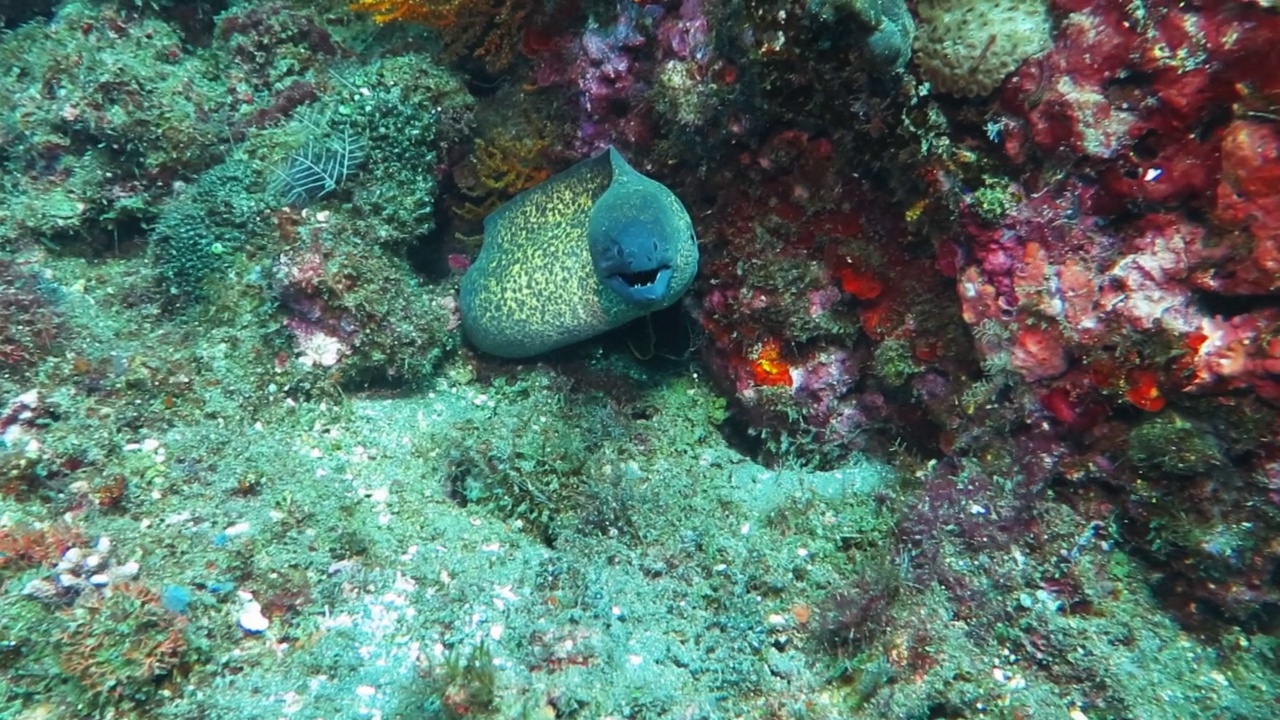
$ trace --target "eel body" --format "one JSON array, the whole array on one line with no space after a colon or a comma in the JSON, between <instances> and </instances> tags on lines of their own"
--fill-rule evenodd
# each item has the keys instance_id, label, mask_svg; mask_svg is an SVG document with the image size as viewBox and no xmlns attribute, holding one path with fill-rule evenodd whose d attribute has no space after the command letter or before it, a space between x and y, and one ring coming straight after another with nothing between
<instances>
[{"instance_id":1,"label":"eel body","mask_svg":"<svg viewBox=\"0 0 1280 720\"><path fill-rule=\"evenodd\" d=\"M464 334L478 350L502 357L523 359L587 339L676 302L691 284L698 266L698 249L689 214L670 189L634 170L612 147L519 194L485 218L483 248L462 279L459 300Z\"/></svg>"}]
</instances>

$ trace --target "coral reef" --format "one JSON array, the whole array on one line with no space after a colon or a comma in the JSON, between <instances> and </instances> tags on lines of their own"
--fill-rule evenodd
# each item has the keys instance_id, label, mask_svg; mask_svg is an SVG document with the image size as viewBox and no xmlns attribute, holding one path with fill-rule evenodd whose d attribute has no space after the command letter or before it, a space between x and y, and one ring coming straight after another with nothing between
<instances>
[{"instance_id":1,"label":"coral reef","mask_svg":"<svg viewBox=\"0 0 1280 720\"><path fill-rule=\"evenodd\" d=\"M520 2L516 0L217 0L0 3L0 188L0 717L358 717L915 719L928 717L1257 718L1274 716L1280 644L1280 154L1280 19L1273 2L831 0ZM503 203L612 146L688 211L700 262L680 303L555 353L504 361L463 338L462 274L484 268L480 221ZM650 227L616 247L645 249Z\"/></svg>"},{"instance_id":2,"label":"coral reef","mask_svg":"<svg viewBox=\"0 0 1280 720\"><path fill-rule=\"evenodd\" d=\"M576 102L575 117L576 137L571 146L575 157L593 156L611 144L630 156L649 149L654 142L653 115L657 106L667 115L691 123L710 117L712 107L733 79L727 67L719 63L714 50L714 27L701 0L689 0L666 10L661 4L617 3L615 15L589 24L582 32L542 29L536 26L525 34L524 52L533 59L532 86L545 89L569 89ZM654 87L666 90L649 95Z\"/></svg>"},{"instance_id":3,"label":"coral reef","mask_svg":"<svg viewBox=\"0 0 1280 720\"><path fill-rule=\"evenodd\" d=\"M1127 489L1135 532L1126 537L1172 567L1168 587L1207 605L1188 613L1187 622L1202 627L1217 612L1259 623L1279 597L1244 568L1273 563L1270 551L1252 546L1234 573L1222 567L1210 545L1189 536L1210 532L1226 516L1270 534L1277 527L1271 512L1255 513L1255 491L1227 480L1232 474L1257 475L1270 443L1262 429L1275 424L1275 314L1264 296L1275 291L1268 226L1275 189L1267 171L1255 172L1275 150L1274 139L1250 114L1274 96L1272 76L1280 55L1257 39L1277 30L1275 15L1229 2L1185 9L1081 2L1061 4L1062 21L1047 55L1026 63L1003 85L989 137L1024 176L1002 217L983 216L975 193L964 193L963 171L947 173L959 187L961 266L959 288L966 322L973 328L1002 327L997 338L977 345L988 362L1008 354L1010 369L1034 388L1052 424L1112 461L1123 447L1138 469L1111 471L1108 482ZM1224 490L1214 496L1214 521L1190 512L1198 492L1172 479L1187 473ZM1224 444L1220 423L1228 415L1252 428L1242 453L1204 452ZM1129 427L1119 448L1102 434ZM1166 456L1160 444L1187 449L1184 457ZM1238 582L1250 592L1225 590Z\"/></svg>"},{"instance_id":4,"label":"coral reef","mask_svg":"<svg viewBox=\"0 0 1280 720\"><path fill-rule=\"evenodd\" d=\"M963 347L962 327L954 321L957 309L948 295L950 281L934 272L928 259L916 257L907 248L907 230L888 199L867 184L834 180L840 164L831 140L786 130L769 139L758 152L740 157L751 191L728 192L720 198L706 241L710 258L704 270L701 321L708 334L707 360L750 414L752 425L808 437L800 444L822 455L839 457L839 448L856 448L873 441L870 429L907 426L923 447L941 429L908 403L888 401L886 395L910 398L912 391L901 386L918 369L939 363L960 374L971 359ZM873 354L879 379L866 382Z\"/></svg>"}]
</instances>

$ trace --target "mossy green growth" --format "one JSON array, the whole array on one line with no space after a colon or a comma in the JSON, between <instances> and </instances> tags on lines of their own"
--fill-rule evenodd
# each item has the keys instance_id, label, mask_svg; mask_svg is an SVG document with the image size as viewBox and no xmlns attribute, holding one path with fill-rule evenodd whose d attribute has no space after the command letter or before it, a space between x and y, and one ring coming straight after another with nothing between
<instances>
[{"instance_id":1,"label":"mossy green growth","mask_svg":"<svg viewBox=\"0 0 1280 720\"><path fill-rule=\"evenodd\" d=\"M22 667L14 676L22 679L11 686L0 682L0 711L40 697L57 697L64 707L73 707L85 716L106 716L113 712L138 711L171 694L167 687L184 666L209 660L202 641L188 633L189 619L162 607L156 592L139 583L114 583L109 591L93 588L84 590L68 604L48 604L12 592L0 606L0 669ZM34 578L43 573L27 573Z\"/></svg>"},{"instance_id":2,"label":"mossy green growth","mask_svg":"<svg viewBox=\"0 0 1280 720\"><path fill-rule=\"evenodd\" d=\"M140 584L119 584L108 593L93 592L80 598L74 607L65 613L66 625L60 638L63 644L62 668L86 690L86 704L90 707L128 707L139 706L161 696L166 682L184 665L204 659L188 635L186 618L163 608L156 593Z\"/></svg>"},{"instance_id":3,"label":"mossy green growth","mask_svg":"<svg viewBox=\"0 0 1280 720\"><path fill-rule=\"evenodd\" d=\"M1193 475L1210 471L1225 464L1222 444L1214 435L1209 427L1197 421L1188 419L1172 410L1146 419L1130 432L1128 447L1128 456L1135 464L1179 475Z\"/></svg>"},{"instance_id":4,"label":"mossy green growth","mask_svg":"<svg viewBox=\"0 0 1280 720\"><path fill-rule=\"evenodd\" d=\"M990 225L999 224L1013 210L1017 203L1017 199L1007 181L1002 179L989 177L983 185L972 193L970 200L972 208L983 222Z\"/></svg>"},{"instance_id":5,"label":"mossy green growth","mask_svg":"<svg viewBox=\"0 0 1280 720\"><path fill-rule=\"evenodd\" d=\"M781 333L799 345L818 339L837 344L853 344L862 333L856 319L830 312L816 313L810 311L812 293L828 285L829 280L818 265L797 257L779 240L764 232L759 232L756 239L759 244L758 250L741 261L739 273L751 283L743 292L745 299L758 292L771 299L758 311L759 321L762 326L782 328Z\"/></svg>"},{"instance_id":6,"label":"mossy green growth","mask_svg":"<svg viewBox=\"0 0 1280 720\"><path fill-rule=\"evenodd\" d=\"M354 90L325 101L326 109L332 113L330 124L358 136L365 144L360 174L351 185L351 206L364 225L363 240L374 242L392 252L399 253L433 229L440 144L460 130L474 102L454 76L436 64L418 55L380 59L360 68L343 79Z\"/></svg>"},{"instance_id":7,"label":"mossy green growth","mask_svg":"<svg viewBox=\"0 0 1280 720\"><path fill-rule=\"evenodd\" d=\"M349 387L388 383L395 385L418 383L430 377L443 359L456 350L459 344L459 335L448 330L451 318L446 291L431 289L402 262L383 256L364 257L345 255L337 260L357 268L360 284L348 294L337 299L337 307L349 307L362 318L365 330L343 367L343 384Z\"/></svg>"},{"instance_id":8,"label":"mossy green growth","mask_svg":"<svg viewBox=\"0 0 1280 720\"><path fill-rule=\"evenodd\" d=\"M613 445L622 437L626 423L623 418L604 412L604 407L593 403L585 416L559 399L550 406L519 406L481 426L466 423L456 428L460 441L451 449L445 481L448 494L463 506L478 505L514 522L546 544L552 544L584 514L595 520L606 534L620 530L612 522L632 521L627 516L627 499L606 488L624 479L611 476L614 472L595 460L601 448Z\"/></svg>"},{"instance_id":9,"label":"mossy green growth","mask_svg":"<svg viewBox=\"0 0 1280 720\"><path fill-rule=\"evenodd\" d=\"M230 160L208 171L165 206L153 232L151 248L160 280L170 295L186 300L201 298L206 294L208 280L228 269L233 254L238 253L249 239L270 231L264 198L250 187L253 175L251 166L246 161Z\"/></svg>"},{"instance_id":10,"label":"mossy green growth","mask_svg":"<svg viewBox=\"0 0 1280 720\"><path fill-rule=\"evenodd\" d=\"M22 597L15 591L6 589L3 599L0 603L0 674L6 681L0 683L0 717L17 717L21 709L29 706L41 698L72 691L75 687L59 666L56 650L52 640L65 629L65 619L48 607L31 599ZM37 573L28 573L23 577L5 578L6 584L20 589L28 582L37 578ZM21 679L12 679L20 667L22 671Z\"/></svg>"},{"instance_id":11,"label":"mossy green growth","mask_svg":"<svg viewBox=\"0 0 1280 720\"><path fill-rule=\"evenodd\" d=\"M190 51L177 29L155 18L127 16L82 3L63 3L49 22L33 22L16 29L0 42L0 65L7 69L0 78L0 133L7 137L1 162L10 179L0 197L0 235L26 235L59 244L88 241L93 249L113 248L133 235L152 216L146 206L171 193L174 181L192 175L215 161L226 145L230 93L212 55Z\"/></svg>"},{"instance_id":12,"label":"mossy green growth","mask_svg":"<svg viewBox=\"0 0 1280 720\"><path fill-rule=\"evenodd\" d=\"M420 710L428 717L437 717L443 720L456 720L460 718L482 716L494 709L496 699L497 677L492 654L484 641L470 647L456 647L449 652L441 666L431 668L425 681L429 687L428 696Z\"/></svg>"},{"instance_id":13,"label":"mossy green growth","mask_svg":"<svg viewBox=\"0 0 1280 720\"><path fill-rule=\"evenodd\" d=\"M887 339L877 345L875 349L873 362L874 372L892 386L899 386L904 384L921 368L915 359L910 345L907 341L898 339Z\"/></svg>"},{"instance_id":14,"label":"mossy green growth","mask_svg":"<svg viewBox=\"0 0 1280 720\"><path fill-rule=\"evenodd\" d=\"M271 271L270 284L287 292L293 291L294 273L305 273L306 301L325 306L326 317L337 318L352 331L334 377L346 388L413 385L432 376L441 361L457 349L461 336L449 329L453 320L450 288L433 286L414 273L404 259L360 243L366 228L353 213L336 213L326 222L306 222L296 231L312 239L310 245L282 252ZM310 370L302 363L290 363L289 372L302 374L295 379L302 384Z\"/></svg>"}]
</instances>

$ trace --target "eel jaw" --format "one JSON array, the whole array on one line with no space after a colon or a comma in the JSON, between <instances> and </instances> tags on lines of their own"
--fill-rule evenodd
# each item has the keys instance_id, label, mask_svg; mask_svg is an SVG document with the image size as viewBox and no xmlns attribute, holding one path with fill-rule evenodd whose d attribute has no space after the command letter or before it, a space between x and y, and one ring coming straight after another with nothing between
<instances>
[{"instance_id":1,"label":"eel jaw","mask_svg":"<svg viewBox=\"0 0 1280 720\"><path fill-rule=\"evenodd\" d=\"M669 288L673 270L668 264L651 269L614 273L603 278L605 285L618 295L632 304L643 305L654 303L664 298Z\"/></svg>"}]
</instances>

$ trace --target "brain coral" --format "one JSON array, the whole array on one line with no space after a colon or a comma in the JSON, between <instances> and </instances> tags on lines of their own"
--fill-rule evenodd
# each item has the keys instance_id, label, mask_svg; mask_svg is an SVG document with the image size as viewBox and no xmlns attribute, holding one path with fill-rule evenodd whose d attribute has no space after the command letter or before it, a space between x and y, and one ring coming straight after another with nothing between
<instances>
[{"instance_id":1,"label":"brain coral","mask_svg":"<svg viewBox=\"0 0 1280 720\"><path fill-rule=\"evenodd\" d=\"M988 94L1027 58L1044 51L1050 46L1051 24L1045 0L920 0L916 8L920 17L915 40L915 57L925 77L938 91L959 96L979 96Z\"/></svg>"}]
</instances>

